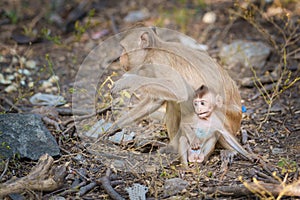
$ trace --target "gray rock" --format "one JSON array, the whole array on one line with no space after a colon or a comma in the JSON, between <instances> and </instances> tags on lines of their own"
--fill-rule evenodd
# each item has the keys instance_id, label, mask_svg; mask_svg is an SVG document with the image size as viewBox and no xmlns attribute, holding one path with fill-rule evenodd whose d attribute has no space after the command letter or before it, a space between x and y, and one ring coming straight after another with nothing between
<instances>
[{"instance_id":1,"label":"gray rock","mask_svg":"<svg viewBox=\"0 0 300 200\"><path fill-rule=\"evenodd\" d=\"M164 190L164 195L167 196L172 196L177 194L181 192L185 189L186 189L189 184L188 182L180 178L173 178L165 181Z\"/></svg>"},{"instance_id":2,"label":"gray rock","mask_svg":"<svg viewBox=\"0 0 300 200\"><path fill-rule=\"evenodd\" d=\"M40 156L46 153L52 156L56 156L60 155L60 151L55 139L48 130L43 123L40 116L35 114L2 114L0 117L0 158L6 158L14 156L16 154L20 155L21 158L28 158L34 160L38 160Z\"/></svg>"},{"instance_id":3,"label":"gray rock","mask_svg":"<svg viewBox=\"0 0 300 200\"><path fill-rule=\"evenodd\" d=\"M235 65L241 65L247 67L253 66L254 67L259 67L259 68L264 66L267 58L270 54L271 50L268 46L261 42L250 42L239 40L237 40L228 45L225 45L221 48L219 56L225 63L225 64L230 66Z\"/></svg>"}]
</instances>

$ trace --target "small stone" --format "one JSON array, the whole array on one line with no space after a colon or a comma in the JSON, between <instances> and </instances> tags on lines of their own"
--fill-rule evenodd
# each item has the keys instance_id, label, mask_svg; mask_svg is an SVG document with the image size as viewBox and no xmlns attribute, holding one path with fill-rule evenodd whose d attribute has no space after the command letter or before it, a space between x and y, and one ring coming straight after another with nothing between
<instances>
[{"instance_id":1,"label":"small stone","mask_svg":"<svg viewBox=\"0 0 300 200\"><path fill-rule=\"evenodd\" d=\"M0 73L0 83L5 85L10 84L11 84L11 80L7 79L4 78L3 74Z\"/></svg>"},{"instance_id":2,"label":"small stone","mask_svg":"<svg viewBox=\"0 0 300 200\"><path fill-rule=\"evenodd\" d=\"M41 85L40 89L44 90L45 89L53 86L53 84L49 81L43 81L42 85Z\"/></svg>"},{"instance_id":3,"label":"small stone","mask_svg":"<svg viewBox=\"0 0 300 200\"><path fill-rule=\"evenodd\" d=\"M84 136L92 138L98 138L100 134L101 135L104 134L108 129L112 127L113 124L108 122L106 123L104 119L102 119L100 120L93 125L87 132L83 133Z\"/></svg>"},{"instance_id":4,"label":"small stone","mask_svg":"<svg viewBox=\"0 0 300 200\"><path fill-rule=\"evenodd\" d=\"M33 83L32 81L28 83L28 87L31 88L35 87L34 86L34 81Z\"/></svg>"},{"instance_id":5,"label":"small stone","mask_svg":"<svg viewBox=\"0 0 300 200\"><path fill-rule=\"evenodd\" d=\"M17 61L19 61L17 57L14 56L12 59L12 63L15 64L19 62Z\"/></svg>"},{"instance_id":6,"label":"small stone","mask_svg":"<svg viewBox=\"0 0 300 200\"><path fill-rule=\"evenodd\" d=\"M80 163L84 163L85 162L85 158L81 155L83 154L78 154L74 157L74 161L75 160Z\"/></svg>"},{"instance_id":7,"label":"small stone","mask_svg":"<svg viewBox=\"0 0 300 200\"><path fill-rule=\"evenodd\" d=\"M188 187L189 183L186 181L180 178L173 178L165 181L164 190L164 194L167 196L172 196L177 194L181 192Z\"/></svg>"},{"instance_id":8,"label":"small stone","mask_svg":"<svg viewBox=\"0 0 300 200\"><path fill-rule=\"evenodd\" d=\"M14 80L15 79L15 75L12 74L7 76L7 80Z\"/></svg>"},{"instance_id":9,"label":"small stone","mask_svg":"<svg viewBox=\"0 0 300 200\"><path fill-rule=\"evenodd\" d=\"M133 139L135 135L135 134L136 133L132 132L129 134L125 134L125 130L121 130L123 131L118 132L112 136L108 138L110 139L109 140L113 142L113 143L120 144L126 142L124 143L128 142L133 141Z\"/></svg>"},{"instance_id":10,"label":"small stone","mask_svg":"<svg viewBox=\"0 0 300 200\"><path fill-rule=\"evenodd\" d=\"M32 60L28 60L27 62L26 60L25 66L30 69L35 69L36 67L36 61Z\"/></svg>"},{"instance_id":11,"label":"small stone","mask_svg":"<svg viewBox=\"0 0 300 200\"><path fill-rule=\"evenodd\" d=\"M286 152L284 149L280 148L273 148L272 150L272 154L276 155L277 154L282 154Z\"/></svg>"},{"instance_id":12,"label":"small stone","mask_svg":"<svg viewBox=\"0 0 300 200\"><path fill-rule=\"evenodd\" d=\"M125 22L127 22L131 23L141 21L146 19L150 17L150 13L149 13L148 9L145 8L140 10L135 11L131 11L124 19Z\"/></svg>"},{"instance_id":13,"label":"small stone","mask_svg":"<svg viewBox=\"0 0 300 200\"><path fill-rule=\"evenodd\" d=\"M125 162L122 160L114 160L111 167L114 169L114 168L117 169L124 169L126 166Z\"/></svg>"},{"instance_id":14,"label":"small stone","mask_svg":"<svg viewBox=\"0 0 300 200\"><path fill-rule=\"evenodd\" d=\"M16 84L14 82L13 84L8 86L3 90L8 93L9 93L17 91L18 88Z\"/></svg>"},{"instance_id":15,"label":"small stone","mask_svg":"<svg viewBox=\"0 0 300 200\"><path fill-rule=\"evenodd\" d=\"M59 77L55 75L52 76L47 80L51 83L57 83L59 81Z\"/></svg>"},{"instance_id":16,"label":"small stone","mask_svg":"<svg viewBox=\"0 0 300 200\"><path fill-rule=\"evenodd\" d=\"M204 23L211 24L215 23L216 21L217 16L216 15L214 12L206 12L203 17L202 20Z\"/></svg>"},{"instance_id":17,"label":"small stone","mask_svg":"<svg viewBox=\"0 0 300 200\"><path fill-rule=\"evenodd\" d=\"M20 83L20 85L25 86L26 85L26 81L25 80L21 80Z\"/></svg>"},{"instance_id":18,"label":"small stone","mask_svg":"<svg viewBox=\"0 0 300 200\"><path fill-rule=\"evenodd\" d=\"M25 63L26 62L26 58L24 57L20 57L19 60L20 63Z\"/></svg>"},{"instance_id":19,"label":"small stone","mask_svg":"<svg viewBox=\"0 0 300 200\"><path fill-rule=\"evenodd\" d=\"M31 74L29 70L25 69L19 69L18 72L19 73L23 75L30 76Z\"/></svg>"}]
</instances>

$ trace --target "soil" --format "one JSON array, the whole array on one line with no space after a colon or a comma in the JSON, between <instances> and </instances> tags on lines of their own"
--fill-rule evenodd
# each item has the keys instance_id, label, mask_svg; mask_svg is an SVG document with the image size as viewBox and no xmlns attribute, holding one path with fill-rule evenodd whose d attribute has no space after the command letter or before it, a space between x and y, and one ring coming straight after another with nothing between
<instances>
[{"instance_id":1,"label":"soil","mask_svg":"<svg viewBox=\"0 0 300 200\"><path fill-rule=\"evenodd\" d=\"M300 5L299 1L255 1L235 3L226 0L182 1L167 1L161 0L147 1L128 0L120 1L55 1L45 0L36 2L22 0L20 1L1 1L0 6L0 73L4 75L17 74L10 84L0 84L1 98L0 109L2 113L15 112L28 112L35 107L30 104L29 99L33 94L40 92L61 95L66 99L67 103L57 109L60 114L55 120L64 126L59 133L52 124L47 126L56 139L61 149L62 156L56 159L55 165L69 163L69 173L62 189L50 192L28 191L21 194L27 199L48 199L53 196L61 196L67 199L112 199L100 184L79 198L77 191L62 192L71 188L75 181L93 182L104 176L108 168L112 169L115 180L121 180L113 187L123 198L129 198L125 188L137 183L148 187L147 198L158 199L172 198L164 193L164 184L167 179L179 177L189 182L189 186L177 194L177 199L233 199L276 198L271 195L261 196L250 193L246 195L218 193L217 190L223 186L234 187L245 182L253 182L253 178L266 183L279 184L284 181L287 185L299 180L300 151L300 84L296 80L300 78L299 51L299 39L300 29L299 25ZM217 149L207 162L196 167L196 171L183 173L177 169L178 161L171 160L155 153L161 143L168 142L164 125L147 119L131 126L128 130L133 131L141 136L147 134L146 140L150 142L139 146L131 142L117 145L106 142L96 145L80 137L83 130L74 125L71 111L74 83L81 65L93 49L117 33L138 26L156 26L172 29L183 33L208 46L208 53L222 64L218 54L221 46L238 39L263 42L271 47L272 51L264 67L255 70L257 77L274 77L267 83L260 84L256 79L257 86L242 86L243 76L237 74L242 70L242 66L224 66L229 72L238 85L243 102L247 111L243 113L242 129L247 130L246 146L269 164L277 175L272 175L262 169L258 163L252 163L237 155L227 169L222 171L220 153L221 149ZM0 180L2 184L12 177L24 177L37 162L15 158L9 161L7 170ZM98 114L96 119L106 119L113 120L116 116L111 106L109 84L105 84L97 98L96 109L105 111ZM147 8L150 16L138 22L125 22L124 19L129 12ZM101 78L98 87L114 72L122 74L122 69L118 63L118 56L113 60L109 60L112 64L109 71L105 72ZM35 61L36 65L30 70L30 75L19 74L17 70L27 68L22 59L26 61ZM211 24L207 24L202 21L204 14L210 11L218 18ZM48 87L41 85L53 75L59 76L59 80ZM16 90L9 92L4 91L7 85L17 84ZM108 57L119 52L112 47L107 47ZM88 118L79 122L91 126L93 121ZM120 160L128 162L125 168L119 167ZM248 69L251 77L255 77L252 71ZM0 166L2 174L5 161ZM60 17L61 23L52 16ZM207 189L216 189L210 194ZM272 84L269 91L263 91ZM288 199L298 199L295 197L284 197ZM69 114L63 113L62 110L69 111ZM118 76L114 76L113 81L117 80ZM237 138L242 139L241 132Z\"/></svg>"}]
</instances>

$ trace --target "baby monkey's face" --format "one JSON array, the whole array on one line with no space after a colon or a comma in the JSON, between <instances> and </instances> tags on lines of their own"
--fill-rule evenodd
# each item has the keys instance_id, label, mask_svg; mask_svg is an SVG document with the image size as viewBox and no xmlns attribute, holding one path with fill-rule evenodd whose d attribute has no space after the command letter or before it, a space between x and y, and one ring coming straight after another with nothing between
<instances>
[{"instance_id":1,"label":"baby monkey's face","mask_svg":"<svg viewBox=\"0 0 300 200\"><path fill-rule=\"evenodd\" d=\"M204 119L210 116L214 109L216 105L216 95L215 95L210 92L209 92L200 97L196 98L193 100L193 104L195 112L198 116L199 118Z\"/></svg>"}]
</instances>

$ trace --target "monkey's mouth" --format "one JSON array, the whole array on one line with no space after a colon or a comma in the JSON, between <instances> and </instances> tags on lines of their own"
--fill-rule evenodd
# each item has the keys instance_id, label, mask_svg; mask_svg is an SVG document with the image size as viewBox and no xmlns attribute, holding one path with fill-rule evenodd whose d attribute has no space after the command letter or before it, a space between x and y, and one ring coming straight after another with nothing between
<instances>
[{"instance_id":1,"label":"monkey's mouth","mask_svg":"<svg viewBox=\"0 0 300 200\"><path fill-rule=\"evenodd\" d=\"M209 112L207 110L206 112L198 113L198 115L199 117L204 115L205 117Z\"/></svg>"}]
</instances>

